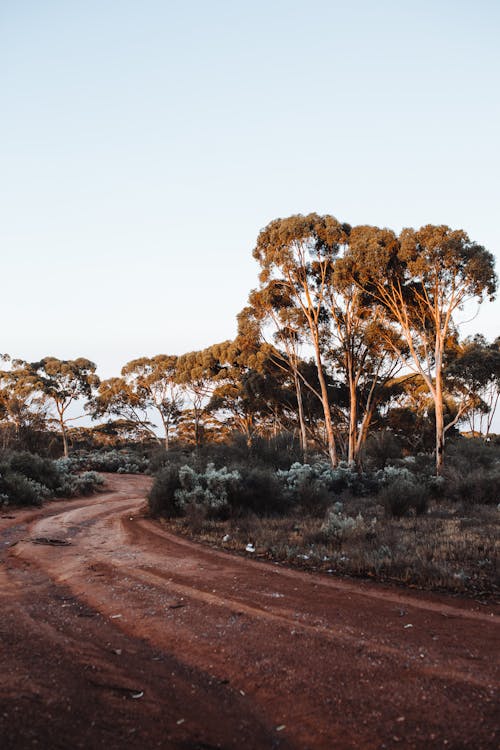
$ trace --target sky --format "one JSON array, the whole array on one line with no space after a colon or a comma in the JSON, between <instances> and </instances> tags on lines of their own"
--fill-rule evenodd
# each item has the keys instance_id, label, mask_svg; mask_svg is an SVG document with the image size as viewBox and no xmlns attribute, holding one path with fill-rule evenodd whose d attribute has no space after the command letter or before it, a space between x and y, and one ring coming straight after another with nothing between
<instances>
[{"instance_id":1,"label":"sky","mask_svg":"<svg viewBox=\"0 0 500 750\"><path fill-rule=\"evenodd\" d=\"M47 355L68 359L82 355L96 362L102 378L118 374L123 364L136 357L160 353L179 354L234 337L237 315L257 281L258 267L251 254L259 231L272 219L298 213L330 213L342 221L400 228L435 223L463 229L500 258L499 186L500 164L500 4L495 0L378 1L209 0L98 0L0 0L0 145L1 351L32 361ZM486 302L478 315L463 326L463 334L482 332L489 340L500 333L500 305Z\"/></svg>"}]
</instances>

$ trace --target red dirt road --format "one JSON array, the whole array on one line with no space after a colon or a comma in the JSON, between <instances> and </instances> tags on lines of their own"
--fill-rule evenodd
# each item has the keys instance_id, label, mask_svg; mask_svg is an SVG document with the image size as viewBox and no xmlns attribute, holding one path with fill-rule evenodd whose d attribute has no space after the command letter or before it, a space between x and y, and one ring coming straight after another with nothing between
<instances>
[{"instance_id":1,"label":"red dirt road","mask_svg":"<svg viewBox=\"0 0 500 750\"><path fill-rule=\"evenodd\" d=\"M175 537L144 516L144 496L149 480L144 477L108 476L108 492L91 498L54 502L37 511L18 511L0 518L0 747L4 750L31 748L139 749L168 748L199 750L214 748L343 750L349 748L495 748L499 745L497 702L499 638L498 609L469 600L407 592L401 589L307 574L218 552ZM33 542L54 539L70 543L56 546Z\"/></svg>"}]
</instances>

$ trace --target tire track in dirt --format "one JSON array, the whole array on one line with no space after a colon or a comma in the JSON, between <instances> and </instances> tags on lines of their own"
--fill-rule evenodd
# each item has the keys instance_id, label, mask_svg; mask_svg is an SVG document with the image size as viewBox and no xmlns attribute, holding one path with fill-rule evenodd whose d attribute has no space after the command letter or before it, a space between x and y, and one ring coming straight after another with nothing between
<instances>
[{"instance_id":1,"label":"tire track in dirt","mask_svg":"<svg viewBox=\"0 0 500 750\"><path fill-rule=\"evenodd\" d=\"M63 548L40 547L23 540L10 550L11 580L42 575L41 591L49 585L68 592L77 607L86 607L96 615L85 619L86 627L99 621L117 635L173 661L177 670L187 670L196 684L221 690L197 731L214 724L220 728L226 720L217 719L217 701L229 695L237 699L243 727L251 716L257 735L244 747L349 748L379 748L400 745L410 748L496 748L495 692L498 678L498 619L496 609L451 597L409 593L390 587L332 579L229 555L177 538L141 515L147 480L141 477L113 477L108 480L112 491L98 498L63 505L58 515L51 507L32 520L27 536L65 539L71 543ZM201 687L190 700L188 713L199 720L205 698ZM78 662L78 638L68 641L67 653ZM147 691L153 706L160 700L154 678ZM228 718L226 735L234 738L234 726ZM58 642L49 630L44 635L46 642ZM227 737L221 747L232 747Z\"/></svg>"}]
</instances>

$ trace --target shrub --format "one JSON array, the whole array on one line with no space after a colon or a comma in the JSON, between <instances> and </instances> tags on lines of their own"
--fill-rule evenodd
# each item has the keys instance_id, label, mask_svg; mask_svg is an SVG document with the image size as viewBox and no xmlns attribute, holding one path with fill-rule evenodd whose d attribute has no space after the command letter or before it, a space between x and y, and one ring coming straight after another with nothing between
<instances>
[{"instance_id":1,"label":"shrub","mask_svg":"<svg viewBox=\"0 0 500 750\"><path fill-rule=\"evenodd\" d=\"M4 498L4 504L31 505L40 506L46 498L50 496L51 492L48 488L36 481L19 473L9 472L0 475L0 487L1 493Z\"/></svg>"},{"instance_id":2,"label":"shrub","mask_svg":"<svg viewBox=\"0 0 500 750\"><path fill-rule=\"evenodd\" d=\"M324 510L332 502L331 485L331 470L326 463L304 464L296 462L287 470L278 470L277 477L288 493L293 503L310 512Z\"/></svg>"},{"instance_id":3,"label":"shrub","mask_svg":"<svg viewBox=\"0 0 500 750\"><path fill-rule=\"evenodd\" d=\"M78 468L93 471L100 471L114 473L129 473L134 474L143 473L148 469L149 461L147 457L131 451L107 450L109 451L97 451L86 453L81 453L70 458L73 466L78 466Z\"/></svg>"},{"instance_id":4,"label":"shrub","mask_svg":"<svg viewBox=\"0 0 500 750\"><path fill-rule=\"evenodd\" d=\"M296 462L287 470L281 470L277 472L277 476L284 484L288 491L292 493L293 499L299 502L302 494L322 497L330 503L332 494L336 495L346 489L357 495L363 495L373 490L374 482L371 475L357 471L355 467L345 462L341 462L334 468L327 462L317 462L313 464L303 464Z\"/></svg>"},{"instance_id":5,"label":"shrub","mask_svg":"<svg viewBox=\"0 0 500 750\"><path fill-rule=\"evenodd\" d=\"M233 512L253 513L259 515L281 515L290 507L290 497L283 484L272 469L258 466L240 466L238 470L240 477L238 484L232 487L228 495L228 503Z\"/></svg>"},{"instance_id":6,"label":"shrub","mask_svg":"<svg viewBox=\"0 0 500 750\"><path fill-rule=\"evenodd\" d=\"M402 478L400 477L388 482L379 492L377 498L388 516L399 518L407 514L412 510L418 515L425 513L427 509L429 493L426 485L417 483L414 479Z\"/></svg>"},{"instance_id":7,"label":"shrub","mask_svg":"<svg viewBox=\"0 0 500 750\"><path fill-rule=\"evenodd\" d=\"M104 485L104 479L97 472L91 471L80 474L61 473L60 483L56 493L58 497L72 497L91 494L100 486Z\"/></svg>"},{"instance_id":8,"label":"shrub","mask_svg":"<svg viewBox=\"0 0 500 750\"><path fill-rule=\"evenodd\" d=\"M250 460L256 465L260 464L278 469L284 469L292 463L302 460L302 453L298 439L291 433L284 432L272 438L255 438L250 448Z\"/></svg>"},{"instance_id":9,"label":"shrub","mask_svg":"<svg viewBox=\"0 0 500 750\"><path fill-rule=\"evenodd\" d=\"M462 437L452 441L447 444L446 465L451 468L454 468L462 472L469 471L473 471L479 468L487 469L492 469L500 464L500 452L499 447L492 442L487 442L481 438L466 438Z\"/></svg>"},{"instance_id":10,"label":"shrub","mask_svg":"<svg viewBox=\"0 0 500 750\"><path fill-rule=\"evenodd\" d=\"M361 513L354 517L349 516L343 513L343 507L342 503L338 502L328 510L324 521L321 527L321 533L325 536L327 540L335 539L343 541L356 532L361 532L365 534L372 530L376 523L376 518L372 519L371 523L367 523Z\"/></svg>"},{"instance_id":11,"label":"shrub","mask_svg":"<svg viewBox=\"0 0 500 750\"><path fill-rule=\"evenodd\" d=\"M77 466L73 459L60 459L55 461L26 452L12 452L4 456L0 466L0 503L9 503L21 505L41 505L44 499L55 496L62 497L70 497L78 495L91 493L104 482L103 478L94 472L87 472L80 475L75 473Z\"/></svg>"},{"instance_id":12,"label":"shrub","mask_svg":"<svg viewBox=\"0 0 500 750\"><path fill-rule=\"evenodd\" d=\"M180 467L179 474L180 487L175 492L175 498L178 505L182 510L188 504L195 504L205 507L210 515L218 516L227 508L229 493L239 486L240 478L238 471L229 471L225 466L218 469L210 462L203 471L198 471L187 465Z\"/></svg>"},{"instance_id":13,"label":"shrub","mask_svg":"<svg viewBox=\"0 0 500 750\"><path fill-rule=\"evenodd\" d=\"M273 470L255 466L223 467L218 469L211 463L204 467L184 465L183 466L169 465L159 472L148 496L150 510L153 515L162 515L166 517L175 517L183 515L187 506L194 504L205 507L208 514L213 517L250 512L264 515L284 512L289 506L289 495Z\"/></svg>"},{"instance_id":14,"label":"shrub","mask_svg":"<svg viewBox=\"0 0 500 750\"><path fill-rule=\"evenodd\" d=\"M500 502L500 468L492 471L487 471L483 468L479 468L468 473L448 469L444 481L444 493L447 499L457 502L462 502L468 504L496 504Z\"/></svg>"},{"instance_id":15,"label":"shrub","mask_svg":"<svg viewBox=\"0 0 500 750\"><path fill-rule=\"evenodd\" d=\"M57 464L51 460L25 451L10 454L8 461L11 470L37 482L52 490L56 489L59 483L59 473L57 469Z\"/></svg>"},{"instance_id":16,"label":"shrub","mask_svg":"<svg viewBox=\"0 0 500 750\"><path fill-rule=\"evenodd\" d=\"M179 467L172 464L166 466L157 474L154 482L148 494L148 501L151 514L155 516L163 516L167 518L177 517L182 515L182 509L176 497L176 492L181 488L181 484L179 476Z\"/></svg>"},{"instance_id":17,"label":"shrub","mask_svg":"<svg viewBox=\"0 0 500 750\"><path fill-rule=\"evenodd\" d=\"M389 460L397 459L402 456L402 449L399 441L391 430L383 430L371 434L368 438L364 447L363 456L364 460L369 467L373 469L379 469L384 467Z\"/></svg>"}]
</instances>

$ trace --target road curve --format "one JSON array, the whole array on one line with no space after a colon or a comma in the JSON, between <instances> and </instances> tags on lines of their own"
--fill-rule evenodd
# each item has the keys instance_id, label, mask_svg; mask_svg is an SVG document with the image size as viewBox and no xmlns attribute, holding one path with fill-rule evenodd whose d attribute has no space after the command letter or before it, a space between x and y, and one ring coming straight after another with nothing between
<instances>
[{"instance_id":1,"label":"road curve","mask_svg":"<svg viewBox=\"0 0 500 750\"><path fill-rule=\"evenodd\" d=\"M37 511L19 511L0 517L0 655L0 744L5 750L29 748L200 748L290 748L320 750L356 748L496 748L499 743L497 713L499 635L497 608L472 601L308 574L220 552L174 536L143 514L148 477L109 475L107 492L90 498L54 502Z\"/></svg>"}]
</instances>

